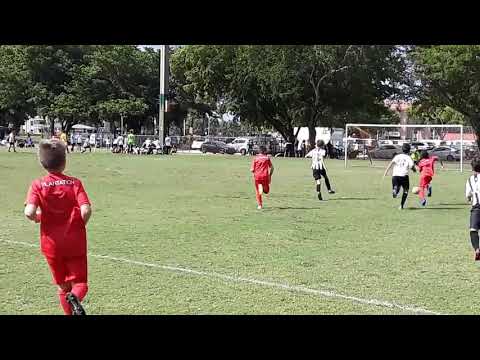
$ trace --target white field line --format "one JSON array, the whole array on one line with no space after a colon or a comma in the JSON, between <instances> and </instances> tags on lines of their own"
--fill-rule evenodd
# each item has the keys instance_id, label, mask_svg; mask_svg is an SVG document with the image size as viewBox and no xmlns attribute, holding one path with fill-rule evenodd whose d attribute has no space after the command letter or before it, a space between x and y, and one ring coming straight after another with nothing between
<instances>
[{"instance_id":1,"label":"white field line","mask_svg":"<svg viewBox=\"0 0 480 360\"><path fill-rule=\"evenodd\" d=\"M127 259L104 255L89 254L89 256L96 258L122 262L147 267L156 268L181 273L185 273L205 277L216 278L231 282L246 283L285 290L291 292L302 293L324 297L342 299L361 304L378 306L393 309L399 309L406 312L421 314L443 315L441 313L414 306L403 305L391 302L374 299L368 299L352 296L342 294L331 291L307 288L302 286L297 286L248 278L226 275L213 272L208 272L173 266L162 265L153 263L149 263ZM40 246L29 243L0 239L1 242L37 248Z\"/></svg>"}]
</instances>

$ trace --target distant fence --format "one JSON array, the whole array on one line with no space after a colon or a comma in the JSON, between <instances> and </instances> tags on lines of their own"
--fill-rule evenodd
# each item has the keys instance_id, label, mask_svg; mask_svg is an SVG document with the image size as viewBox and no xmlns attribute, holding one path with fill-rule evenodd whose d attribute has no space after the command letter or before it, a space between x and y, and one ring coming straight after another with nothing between
<instances>
[{"instance_id":1,"label":"distant fence","mask_svg":"<svg viewBox=\"0 0 480 360\"><path fill-rule=\"evenodd\" d=\"M236 137L210 136L188 136L170 136L172 146L174 146L179 150L187 151L192 149L192 145L194 142L215 141L221 141L227 144L231 143ZM244 137L251 140L254 151L258 151L258 147L262 145L266 146L268 153L275 154L284 152L285 146L285 142L280 139L276 139L270 136L255 136L251 137ZM152 141L158 140L158 135L135 135L135 146L142 146L144 142L148 139ZM114 138L110 137L110 147ZM126 134L124 137L124 142L126 145Z\"/></svg>"}]
</instances>

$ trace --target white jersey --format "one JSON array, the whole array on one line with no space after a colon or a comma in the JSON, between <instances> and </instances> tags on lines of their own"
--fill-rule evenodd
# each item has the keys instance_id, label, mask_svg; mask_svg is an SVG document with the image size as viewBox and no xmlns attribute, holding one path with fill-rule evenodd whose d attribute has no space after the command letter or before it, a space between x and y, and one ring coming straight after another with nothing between
<instances>
[{"instance_id":1,"label":"white jersey","mask_svg":"<svg viewBox=\"0 0 480 360\"><path fill-rule=\"evenodd\" d=\"M171 146L171 139L170 137L166 137L165 140L165 146Z\"/></svg>"},{"instance_id":2,"label":"white jersey","mask_svg":"<svg viewBox=\"0 0 480 360\"><path fill-rule=\"evenodd\" d=\"M91 134L90 136L90 140L89 141L91 145L94 145L96 142L96 136L95 134Z\"/></svg>"},{"instance_id":3,"label":"white jersey","mask_svg":"<svg viewBox=\"0 0 480 360\"><path fill-rule=\"evenodd\" d=\"M409 170L413 168L414 167L414 163L412 159L409 155L405 154L399 154L394 157L393 161L394 165L393 169L392 176L399 176L401 177L408 176L409 172Z\"/></svg>"},{"instance_id":4,"label":"white jersey","mask_svg":"<svg viewBox=\"0 0 480 360\"><path fill-rule=\"evenodd\" d=\"M124 140L122 136L119 136L117 139L117 143L119 146L123 146L123 142Z\"/></svg>"},{"instance_id":5,"label":"white jersey","mask_svg":"<svg viewBox=\"0 0 480 360\"><path fill-rule=\"evenodd\" d=\"M325 156L326 152L324 149L321 149L315 148L309 152L306 156L307 157L311 157L312 159L311 169L324 169L325 165L323 160Z\"/></svg>"},{"instance_id":6,"label":"white jersey","mask_svg":"<svg viewBox=\"0 0 480 360\"><path fill-rule=\"evenodd\" d=\"M466 183L466 197L470 199L473 207L478 206L480 206L480 176L475 174L471 176L470 176Z\"/></svg>"},{"instance_id":7,"label":"white jersey","mask_svg":"<svg viewBox=\"0 0 480 360\"><path fill-rule=\"evenodd\" d=\"M8 142L10 143L14 143L15 141L15 135L12 133L10 133L8 137Z\"/></svg>"}]
</instances>

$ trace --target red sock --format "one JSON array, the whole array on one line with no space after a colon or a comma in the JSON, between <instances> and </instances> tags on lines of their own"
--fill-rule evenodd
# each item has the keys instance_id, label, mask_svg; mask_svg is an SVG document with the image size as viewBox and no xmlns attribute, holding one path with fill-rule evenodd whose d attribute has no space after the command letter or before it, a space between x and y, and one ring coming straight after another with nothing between
<instances>
[{"instance_id":1,"label":"red sock","mask_svg":"<svg viewBox=\"0 0 480 360\"><path fill-rule=\"evenodd\" d=\"M81 303L85 297L88 291L88 284L86 283L77 283L73 284L71 293L75 295L79 300Z\"/></svg>"},{"instance_id":2,"label":"red sock","mask_svg":"<svg viewBox=\"0 0 480 360\"><path fill-rule=\"evenodd\" d=\"M59 289L58 292L58 294L61 306L63 308L65 315L72 315L72 310L69 304L66 299L67 291L65 291L61 289Z\"/></svg>"}]
</instances>

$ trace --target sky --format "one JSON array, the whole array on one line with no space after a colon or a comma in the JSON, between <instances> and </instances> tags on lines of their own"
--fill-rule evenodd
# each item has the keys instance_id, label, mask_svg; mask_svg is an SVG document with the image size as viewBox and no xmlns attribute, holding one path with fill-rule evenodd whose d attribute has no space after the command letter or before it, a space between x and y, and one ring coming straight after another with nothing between
<instances>
[{"instance_id":1,"label":"sky","mask_svg":"<svg viewBox=\"0 0 480 360\"><path fill-rule=\"evenodd\" d=\"M145 47L149 47L157 49L162 45L138 45L143 48Z\"/></svg>"}]
</instances>

